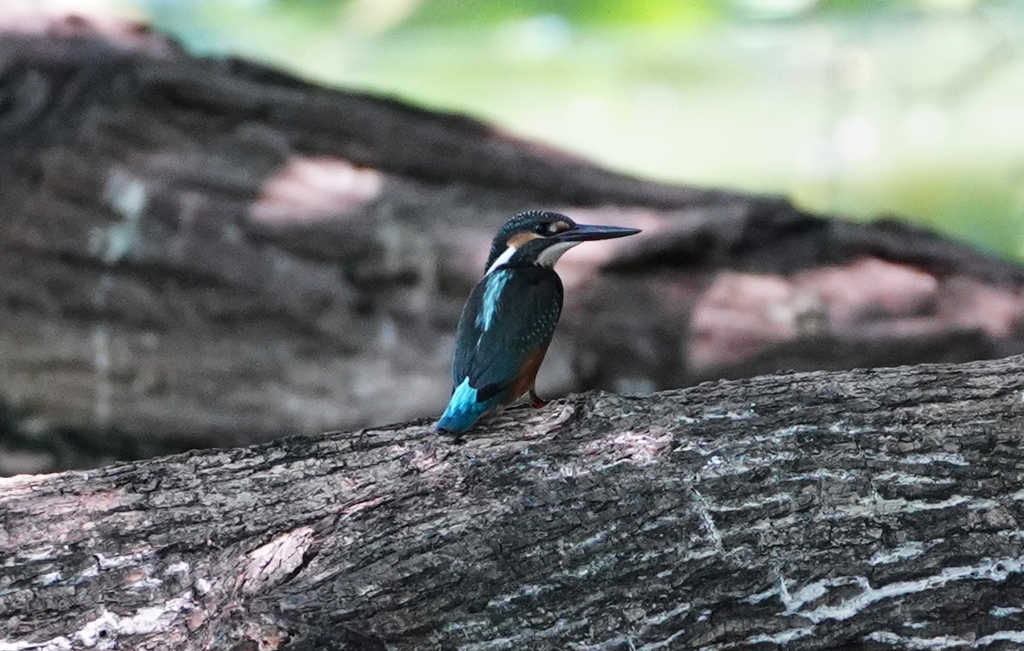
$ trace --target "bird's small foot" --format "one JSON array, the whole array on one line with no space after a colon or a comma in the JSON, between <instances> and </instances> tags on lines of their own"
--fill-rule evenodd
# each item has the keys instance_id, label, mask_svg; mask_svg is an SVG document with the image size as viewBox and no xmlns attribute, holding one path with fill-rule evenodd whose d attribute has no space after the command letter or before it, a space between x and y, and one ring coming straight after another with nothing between
<instances>
[{"instance_id":1,"label":"bird's small foot","mask_svg":"<svg viewBox=\"0 0 1024 651\"><path fill-rule=\"evenodd\" d=\"M539 409L547 405L547 401L540 398L535 392L531 390L529 394L532 406L537 409Z\"/></svg>"}]
</instances>

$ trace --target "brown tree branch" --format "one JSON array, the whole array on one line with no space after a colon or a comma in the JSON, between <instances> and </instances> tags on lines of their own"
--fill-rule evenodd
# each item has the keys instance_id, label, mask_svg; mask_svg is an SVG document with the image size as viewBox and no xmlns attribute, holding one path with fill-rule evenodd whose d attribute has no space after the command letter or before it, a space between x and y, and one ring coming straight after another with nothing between
<instances>
[{"instance_id":1,"label":"brown tree branch","mask_svg":"<svg viewBox=\"0 0 1024 651\"><path fill-rule=\"evenodd\" d=\"M27 649L548 649L775 648L922 648L928 644L1009 650L1024 641L1024 498L1024 359L987 362L772 376L712 384L640 398L598 393L571 396L540 411L511 409L459 443L430 431L428 422L290 439L244 449L205 451L81 472L0 479L0 649Z\"/></svg>"}]
</instances>

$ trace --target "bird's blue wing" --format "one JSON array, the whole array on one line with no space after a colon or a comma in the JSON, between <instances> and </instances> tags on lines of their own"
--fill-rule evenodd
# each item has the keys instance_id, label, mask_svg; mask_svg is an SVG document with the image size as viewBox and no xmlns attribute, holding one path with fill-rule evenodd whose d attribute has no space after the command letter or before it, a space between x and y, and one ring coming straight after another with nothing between
<instances>
[{"instance_id":1,"label":"bird's blue wing","mask_svg":"<svg viewBox=\"0 0 1024 651\"><path fill-rule=\"evenodd\" d=\"M550 342L561 311L563 296L562 284L556 273L549 268L529 267L494 271L474 288L463 311L456 335L456 350L452 369L453 393L450 403L438 426L453 431L464 431L484 414L503 403L518 397L507 395L528 357L547 347Z\"/></svg>"}]
</instances>

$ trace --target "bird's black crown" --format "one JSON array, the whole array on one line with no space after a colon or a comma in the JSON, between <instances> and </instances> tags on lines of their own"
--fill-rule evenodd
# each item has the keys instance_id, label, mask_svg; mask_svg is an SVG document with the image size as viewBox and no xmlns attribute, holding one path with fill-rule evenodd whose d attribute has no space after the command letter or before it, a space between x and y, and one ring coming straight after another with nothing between
<instances>
[{"instance_id":1,"label":"bird's black crown","mask_svg":"<svg viewBox=\"0 0 1024 651\"><path fill-rule=\"evenodd\" d=\"M489 269L496 259L504 253L509 245L509 240L516 235L524 233L531 233L546 237L551 236L563 231L576 227L575 222L565 215L549 211L534 210L517 214L506 222L499 230L493 240L489 256L485 268Z\"/></svg>"}]
</instances>

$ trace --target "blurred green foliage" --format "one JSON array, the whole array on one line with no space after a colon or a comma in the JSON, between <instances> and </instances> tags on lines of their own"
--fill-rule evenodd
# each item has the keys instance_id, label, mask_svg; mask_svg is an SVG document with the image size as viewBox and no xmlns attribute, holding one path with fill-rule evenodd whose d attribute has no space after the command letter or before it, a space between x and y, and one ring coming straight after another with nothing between
<instances>
[{"instance_id":1,"label":"blurred green foliage","mask_svg":"<svg viewBox=\"0 0 1024 651\"><path fill-rule=\"evenodd\" d=\"M627 24L656 27L674 24L692 24L720 18L727 9L727 3L713 0L692 0L685 2L666 0L629 1L625 0L523 0L516 2L498 2L483 0L436 0L419 4L419 10L410 17L410 26L459 26L484 25L542 15L557 15L574 24L583 27L611 24ZM302 4L294 0L283 0L291 4Z\"/></svg>"},{"instance_id":2,"label":"blurred green foliage","mask_svg":"<svg viewBox=\"0 0 1024 651\"><path fill-rule=\"evenodd\" d=\"M1024 77L1024 3L1012 0L571 0L126 0L196 52L220 55L231 53L267 61L319 82L395 95L422 105L471 113L519 134L560 146L620 171L670 181L785 194L809 209L867 218L881 213L906 216L1007 255L1024 257Z\"/></svg>"}]
</instances>

